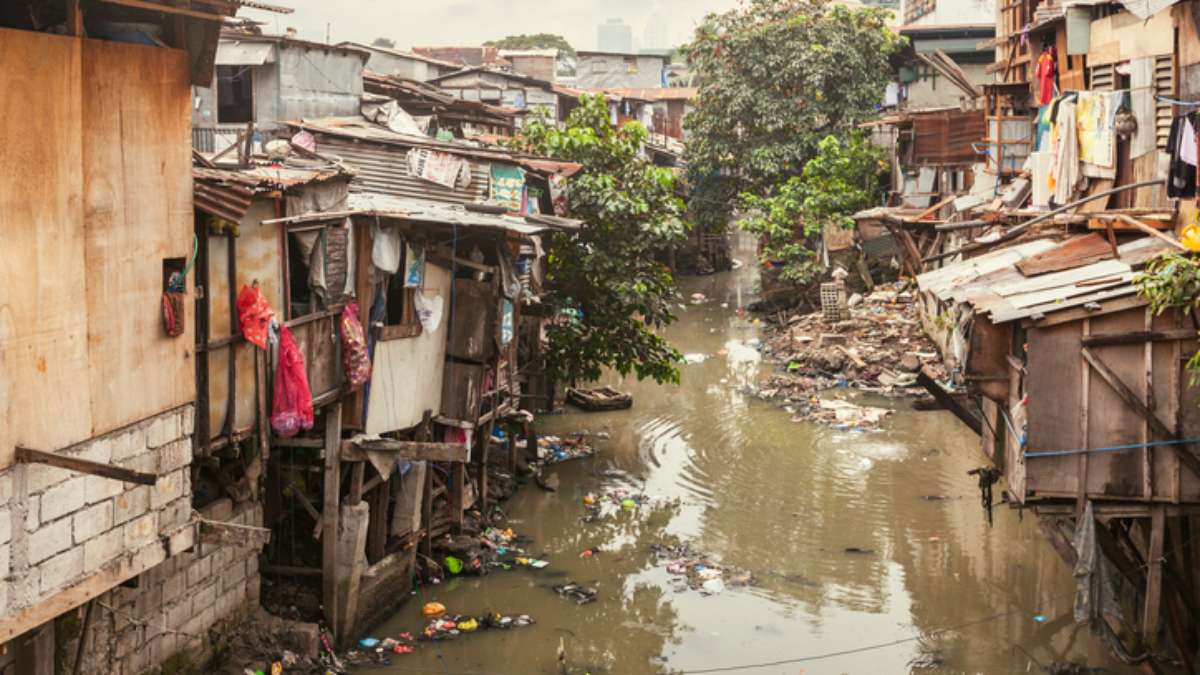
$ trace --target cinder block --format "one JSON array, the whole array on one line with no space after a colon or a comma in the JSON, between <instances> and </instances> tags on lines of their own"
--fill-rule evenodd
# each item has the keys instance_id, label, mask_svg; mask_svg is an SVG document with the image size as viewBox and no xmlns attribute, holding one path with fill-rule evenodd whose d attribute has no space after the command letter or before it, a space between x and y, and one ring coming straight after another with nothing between
<instances>
[{"instance_id":1,"label":"cinder block","mask_svg":"<svg viewBox=\"0 0 1200 675\"><path fill-rule=\"evenodd\" d=\"M9 509L0 509L0 545L11 540L13 512Z\"/></svg>"},{"instance_id":2,"label":"cinder block","mask_svg":"<svg viewBox=\"0 0 1200 675\"><path fill-rule=\"evenodd\" d=\"M33 532L37 530L41 523L39 516L40 510L40 495L30 495L26 501L26 509L24 522L25 532Z\"/></svg>"},{"instance_id":3,"label":"cinder block","mask_svg":"<svg viewBox=\"0 0 1200 675\"><path fill-rule=\"evenodd\" d=\"M215 609L212 605L202 610L193 611L193 616L184 625L180 631L190 636L201 636L215 623Z\"/></svg>"},{"instance_id":4,"label":"cinder block","mask_svg":"<svg viewBox=\"0 0 1200 675\"><path fill-rule=\"evenodd\" d=\"M10 572L11 560L11 547L8 545L0 545L0 579L8 576Z\"/></svg>"},{"instance_id":5,"label":"cinder block","mask_svg":"<svg viewBox=\"0 0 1200 675\"><path fill-rule=\"evenodd\" d=\"M245 565L246 567L246 574L247 578L256 577L258 576L259 568L259 560L256 552L246 559Z\"/></svg>"},{"instance_id":6,"label":"cinder block","mask_svg":"<svg viewBox=\"0 0 1200 675\"><path fill-rule=\"evenodd\" d=\"M157 513L151 512L130 521L124 525L124 541L127 549L134 549L150 543L158 536L158 526Z\"/></svg>"},{"instance_id":7,"label":"cinder block","mask_svg":"<svg viewBox=\"0 0 1200 675\"><path fill-rule=\"evenodd\" d=\"M86 508L72 516L73 526L73 539L75 543L79 544L95 536L112 528L113 524L113 505L111 501L105 501Z\"/></svg>"},{"instance_id":8,"label":"cinder block","mask_svg":"<svg viewBox=\"0 0 1200 675\"><path fill-rule=\"evenodd\" d=\"M147 450L139 454L126 459L118 464L124 468L145 473L158 474L158 450ZM125 483L126 487L130 487L135 484L129 483Z\"/></svg>"},{"instance_id":9,"label":"cinder block","mask_svg":"<svg viewBox=\"0 0 1200 675\"><path fill-rule=\"evenodd\" d=\"M87 541L83 546L85 567L88 572L93 572L120 554L123 550L124 540L123 531L120 527L104 533Z\"/></svg>"},{"instance_id":10,"label":"cinder block","mask_svg":"<svg viewBox=\"0 0 1200 675\"><path fill-rule=\"evenodd\" d=\"M244 605L246 600L245 593L245 585L241 585L223 593L216 599L216 618L219 620L227 617Z\"/></svg>"},{"instance_id":11,"label":"cinder block","mask_svg":"<svg viewBox=\"0 0 1200 675\"><path fill-rule=\"evenodd\" d=\"M217 595L218 588L221 583L219 579L212 579L203 584L194 592L192 601L193 605L193 612L198 612L215 604Z\"/></svg>"},{"instance_id":12,"label":"cinder block","mask_svg":"<svg viewBox=\"0 0 1200 675\"><path fill-rule=\"evenodd\" d=\"M170 606L166 609L167 625L171 630L179 630L192 616L192 606L190 597L185 597L178 602Z\"/></svg>"},{"instance_id":13,"label":"cinder block","mask_svg":"<svg viewBox=\"0 0 1200 675\"><path fill-rule=\"evenodd\" d=\"M212 573L212 557L206 557L199 559L188 568L187 575L187 584L189 588L195 587L210 577Z\"/></svg>"},{"instance_id":14,"label":"cinder block","mask_svg":"<svg viewBox=\"0 0 1200 675\"><path fill-rule=\"evenodd\" d=\"M239 584L246 578L246 569L243 563L238 562L233 564L229 567L220 575L222 579L223 591L227 591Z\"/></svg>"},{"instance_id":15,"label":"cinder block","mask_svg":"<svg viewBox=\"0 0 1200 675\"><path fill-rule=\"evenodd\" d=\"M149 486L137 486L122 493L114 498L114 524L121 524L131 519L145 514L149 506Z\"/></svg>"},{"instance_id":16,"label":"cinder block","mask_svg":"<svg viewBox=\"0 0 1200 675\"><path fill-rule=\"evenodd\" d=\"M190 436L173 441L159 449L159 465L158 470L161 475L190 465L193 457L192 442Z\"/></svg>"},{"instance_id":17,"label":"cinder block","mask_svg":"<svg viewBox=\"0 0 1200 675\"><path fill-rule=\"evenodd\" d=\"M122 658L130 654L140 647L142 643L141 627L130 622L127 627L121 630L117 637L115 648L115 654L118 658Z\"/></svg>"},{"instance_id":18,"label":"cinder block","mask_svg":"<svg viewBox=\"0 0 1200 675\"><path fill-rule=\"evenodd\" d=\"M165 579L162 585L162 596L164 604L169 604L180 598L186 589L186 572L174 574Z\"/></svg>"},{"instance_id":19,"label":"cinder block","mask_svg":"<svg viewBox=\"0 0 1200 675\"><path fill-rule=\"evenodd\" d=\"M192 509L189 497L185 495L164 507L160 512L160 529L163 531L169 531L181 526L189 521Z\"/></svg>"},{"instance_id":20,"label":"cinder block","mask_svg":"<svg viewBox=\"0 0 1200 675\"><path fill-rule=\"evenodd\" d=\"M125 488L125 484L121 481L99 476L83 476L85 501L89 504L94 504L121 494Z\"/></svg>"},{"instance_id":21,"label":"cinder block","mask_svg":"<svg viewBox=\"0 0 1200 675\"><path fill-rule=\"evenodd\" d=\"M146 433L146 448L156 449L164 446L173 441L179 439L182 435L180 431L180 414L176 412L171 412L158 417L151 422Z\"/></svg>"},{"instance_id":22,"label":"cinder block","mask_svg":"<svg viewBox=\"0 0 1200 675\"><path fill-rule=\"evenodd\" d=\"M43 525L29 535L28 542L28 554L30 564L37 564L68 548L72 542L72 532L71 519L65 518L53 523Z\"/></svg>"},{"instance_id":23,"label":"cinder block","mask_svg":"<svg viewBox=\"0 0 1200 675\"><path fill-rule=\"evenodd\" d=\"M13 481L13 471L17 469L11 469L0 473L0 504L7 504L11 499L13 495L12 487Z\"/></svg>"},{"instance_id":24,"label":"cinder block","mask_svg":"<svg viewBox=\"0 0 1200 675\"><path fill-rule=\"evenodd\" d=\"M182 497L184 493L185 469L181 469L168 474L159 476L155 485L151 487L151 509L159 509L164 505Z\"/></svg>"},{"instance_id":25,"label":"cinder block","mask_svg":"<svg viewBox=\"0 0 1200 675\"><path fill-rule=\"evenodd\" d=\"M113 447L119 434L112 434L94 439L83 444L79 447L78 452L68 453L73 455L78 458L105 464L112 462Z\"/></svg>"},{"instance_id":26,"label":"cinder block","mask_svg":"<svg viewBox=\"0 0 1200 675\"><path fill-rule=\"evenodd\" d=\"M70 582L82 576L84 572L85 555L82 547L75 547L59 555L53 557L38 565L37 572L40 576L39 589L39 595L44 596L62 589Z\"/></svg>"},{"instance_id":27,"label":"cinder block","mask_svg":"<svg viewBox=\"0 0 1200 675\"><path fill-rule=\"evenodd\" d=\"M145 452L147 448L146 441L146 429L144 425L139 425L123 432L113 438L111 462L120 463L130 458Z\"/></svg>"},{"instance_id":28,"label":"cinder block","mask_svg":"<svg viewBox=\"0 0 1200 675\"><path fill-rule=\"evenodd\" d=\"M65 515L76 512L85 505L84 482L84 476L77 476L48 489L41 495L40 504L40 519L42 523L53 521Z\"/></svg>"},{"instance_id":29,"label":"cinder block","mask_svg":"<svg viewBox=\"0 0 1200 675\"><path fill-rule=\"evenodd\" d=\"M52 486L66 480L75 474L67 470L42 464L25 464L27 487L28 494L37 494Z\"/></svg>"}]
</instances>

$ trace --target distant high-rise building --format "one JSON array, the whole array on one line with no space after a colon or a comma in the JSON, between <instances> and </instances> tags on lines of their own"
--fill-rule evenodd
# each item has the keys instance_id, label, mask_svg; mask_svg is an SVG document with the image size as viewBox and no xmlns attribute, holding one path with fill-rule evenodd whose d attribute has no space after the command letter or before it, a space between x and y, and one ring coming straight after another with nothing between
<instances>
[{"instance_id":1,"label":"distant high-rise building","mask_svg":"<svg viewBox=\"0 0 1200 675\"><path fill-rule=\"evenodd\" d=\"M633 52L632 28L620 18L612 18L597 27L597 51L628 54Z\"/></svg>"},{"instance_id":2,"label":"distant high-rise building","mask_svg":"<svg viewBox=\"0 0 1200 675\"><path fill-rule=\"evenodd\" d=\"M643 34L642 48L656 50L670 48L668 25L666 20L663 15L656 12L650 15L647 19Z\"/></svg>"}]
</instances>

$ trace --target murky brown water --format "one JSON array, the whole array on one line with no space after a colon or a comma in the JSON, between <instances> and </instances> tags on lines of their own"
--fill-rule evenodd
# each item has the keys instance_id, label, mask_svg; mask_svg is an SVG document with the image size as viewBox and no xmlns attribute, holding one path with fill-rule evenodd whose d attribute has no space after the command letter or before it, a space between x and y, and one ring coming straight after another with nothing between
<instances>
[{"instance_id":1,"label":"murky brown water","mask_svg":"<svg viewBox=\"0 0 1200 675\"><path fill-rule=\"evenodd\" d=\"M1032 673L1053 661L1074 660L1122 673L1098 642L1071 622L1072 576L1041 537L1033 519L999 506L989 529L968 470L982 464L976 437L945 412L911 412L903 401L880 433L852 434L791 422L788 414L739 392L739 384L753 380L759 366L747 345L760 329L735 315L739 287L748 302L756 273L750 264L737 272L683 281L685 295L702 291L712 302L687 308L668 334L683 351L711 357L685 367L681 387L621 381L636 396L633 410L608 414L570 414L541 418L542 433L564 433L580 429L612 433L595 458L555 465L562 484L556 494L527 487L506 506L514 529L535 539L532 551L552 563L546 570L501 572L422 589L375 636L420 631L422 601L439 600L453 613L476 614L489 610L534 616L537 625L506 631L485 631L423 647L379 672L557 674L557 650L562 643L572 672L609 673L709 672L796 673ZM724 563L753 571L755 584L708 597L677 588L648 547L655 542L686 542ZM596 523L582 524L584 493L644 483L646 494L679 499L680 505L609 514ZM579 607L550 589L568 578L599 588L599 601ZM847 546L872 550L868 555L846 554ZM584 549L601 550L594 558L579 558Z\"/></svg>"}]
</instances>

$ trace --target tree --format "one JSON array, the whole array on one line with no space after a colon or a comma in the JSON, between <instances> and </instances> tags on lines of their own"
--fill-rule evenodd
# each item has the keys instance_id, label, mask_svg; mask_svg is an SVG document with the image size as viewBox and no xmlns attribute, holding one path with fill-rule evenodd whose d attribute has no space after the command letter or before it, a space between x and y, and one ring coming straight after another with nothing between
<instances>
[{"instance_id":1,"label":"tree","mask_svg":"<svg viewBox=\"0 0 1200 675\"><path fill-rule=\"evenodd\" d=\"M392 39L384 37L377 37L372 41L371 46L384 48L387 49L394 49L396 46L396 42Z\"/></svg>"},{"instance_id":2,"label":"tree","mask_svg":"<svg viewBox=\"0 0 1200 675\"><path fill-rule=\"evenodd\" d=\"M564 56L575 57L576 51L565 38L560 35L547 33L511 35L498 40L492 40L484 43L485 46L493 46L499 49L511 49L515 50L532 49L558 49L560 57Z\"/></svg>"},{"instance_id":3,"label":"tree","mask_svg":"<svg viewBox=\"0 0 1200 675\"><path fill-rule=\"evenodd\" d=\"M559 317L548 329L548 363L562 381L596 380L605 367L662 382L678 382L681 355L655 331L675 320L670 308L677 299L672 273L655 255L686 237L681 201L674 195L674 176L669 170L652 165L638 155L648 131L635 121L617 128L610 120L607 102L602 95L581 97L579 106L572 111L563 130L546 118L528 123L514 144L523 151L582 164L584 169L570 179L567 186L569 215L586 223L578 232L556 235L550 243L548 280Z\"/></svg>"},{"instance_id":4,"label":"tree","mask_svg":"<svg viewBox=\"0 0 1200 675\"><path fill-rule=\"evenodd\" d=\"M749 0L747 5L723 14L710 14L697 29L694 39L686 48L689 61L701 84L697 103L684 122L690 134L686 155L694 186L693 209L698 225L723 228L740 193L764 197L801 171L824 137L845 133L873 112L891 75L888 60L903 42L884 25L890 12L877 8L851 9L822 0Z\"/></svg>"},{"instance_id":5,"label":"tree","mask_svg":"<svg viewBox=\"0 0 1200 675\"><path fill-rule=\"evenodd\" d=\"M887 167L882 150L871 144L861 133L853 132L843 139L830 135L819 141L816 156L806 163L801 175L790 179L765 198L748 192L741 195L741 205L749 214L742 222L742 228L760 236L763 262L783 263L780 278L798 284L807 284L816 277L820 269L815 260L814 239L829 227L853 228L852 214L878 203L882 190L880 179Z\"/></svg>"}]
</instances>

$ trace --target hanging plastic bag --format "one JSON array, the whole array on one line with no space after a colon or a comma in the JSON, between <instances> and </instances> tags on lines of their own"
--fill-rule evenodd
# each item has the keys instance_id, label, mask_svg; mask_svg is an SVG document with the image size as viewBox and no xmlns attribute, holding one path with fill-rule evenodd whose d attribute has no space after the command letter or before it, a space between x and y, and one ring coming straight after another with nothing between
<instances>
[{"instance_id":1,"label":"hanging plastic bag","mask_svg":"<svg viewBox=\"0 0 1200 675\"><path fill-rule=\"evenodd\" d=\"M266 349L269 324L275 315L269 303L255 284L254 286L244 286L239 293L237 300L238 319L241 331L246 340L262 349Z\"/></svg>"},{"instance_id":2,"label":"hanging plastic bag","mask_svg":"<svg viewBox=\"0 0 1200 675\"><path fill-rule=\"evenodd\" d=\"M351 302L344 307L341 317L341 334L344 370L347 381L353 387L361 386L370 379L371 371L371 363L368 352L364 329L358 317L358 305Z\"/></svg>"},{"instance_id":3,"label":"hanging plastic bag","mask_svg":"<svg viewBox=\"0 0 1200 675\"><path fill-rule=\"evenodd\" d=\"M274 432L278 437L288 438L294 436L302 430L313 428L314 418L311 389L307 378L304 356L297 345L291 332L286 326L280 326L280 339L278 363L275 375L273 404L270 422Z\"/></svg>"}]
</instances>

